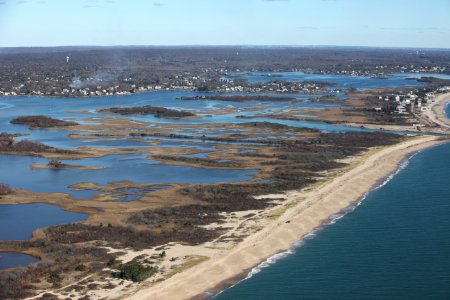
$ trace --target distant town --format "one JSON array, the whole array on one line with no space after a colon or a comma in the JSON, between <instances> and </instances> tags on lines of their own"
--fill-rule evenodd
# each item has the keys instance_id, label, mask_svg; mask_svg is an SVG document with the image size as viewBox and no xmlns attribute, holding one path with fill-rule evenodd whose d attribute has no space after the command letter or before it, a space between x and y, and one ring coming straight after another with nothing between
<instances>
[{"instance_id":1,"label":"distant town","mask_svg":"<svg viewBox=\"0 0 450 300\"><path fill-rule=\"evenodd\" d=\"M267 93L305 93L309 94L323 91L323 83L315 82L294 82L278 81L276 76L270 77L273 72L296 72L384 78L394 73L437 73L450 74L450 51L436 50L422 51L407 49L366 49L340 48L336 49L320 48L254 48L232 47L191 48L183 47L165 48L59 48L49 49L33 48L25 49L5 48L0 51L0 96L41 96L64 97L85 97L123 95L152 91L171 90L210 92ZM261 84L250 84L239 73L264 71L272 81ZM382 58L387 55L393 58L388 63Z\"/></svg>"}]
</instances>

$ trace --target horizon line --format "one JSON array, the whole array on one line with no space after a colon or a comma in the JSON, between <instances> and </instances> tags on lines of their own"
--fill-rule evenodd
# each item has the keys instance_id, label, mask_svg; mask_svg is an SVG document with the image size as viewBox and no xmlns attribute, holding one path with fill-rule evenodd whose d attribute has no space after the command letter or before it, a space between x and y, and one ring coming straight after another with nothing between
<instances>
[{"instance_id":1,"label":"horizon line","mask_svg":"<svg viewBox=\"0 0 450 300\"><path fill-rule=\"evenodd\" d=\"M253 44L249 45L241 44L181 44L177 45L137 44L128 44L106 45L89 45L63 45L41 46L0 46L0 49L24 49L39 48L43 49L48 48L48 49L63 48L131 48L181 48L185 47L208 48L232 47L247 48L362 48L371 49L395 49L399 50L403 49L408 50L414 49L415 50L445 50L450 51L450 48L442 47L428 47L406 46L372 46L350 45L275 45Z\"/></svg>"}]
</instances>

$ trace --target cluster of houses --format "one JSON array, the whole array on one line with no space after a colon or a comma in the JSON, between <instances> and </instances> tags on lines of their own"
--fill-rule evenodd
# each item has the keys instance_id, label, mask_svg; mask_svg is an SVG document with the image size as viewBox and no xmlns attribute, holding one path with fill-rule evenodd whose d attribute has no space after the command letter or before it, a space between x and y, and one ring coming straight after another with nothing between
<instances>
[{"instance_id":1,"label":"cluster of houses","mask_svg":"<svg viewBox=\"0 0 450 300\"><path fill-rule=\"evenodd\" d=\"M178 77L173 80L169 80L165 83L141 85L133 84L131 78L126 78L123 83L112 85L106 81L102 85L88 84L89 80L86 80L87 83L80 81L83 86L75 86L71 84L65 86L58 82L53 86L48 86L46 85L39 88L39 84L33 83L28 86L24 84L7 88L0 88L0 96L23 96L27 95L38 96L60 96L64 97L75 96L87 97L102 96L124 95L149 91L168 90L195 90L199 83L206 82L206 80L202 81L197 77L188 78L181 80Z\"/></svg>"},{"instance_id":2,"label":"cluster of houses","mask_svg":"<svg viewBox=\"0 0 450 300\"><path fill-rule=\"evenodd\" d=\"M262 83L248 84L236 84L233 80L222 78L221 80L222 84L216 87L215 92L234 92L257 93L301 93L310 94L317 93L325 91L324 84L312 82L300 82L274 81L266 82Z\"/></svg>"},{"instance_id":3,"label":"cluster of houses","mask_svg":"<svg viewBox=\"0 0 450 300\"><path fill-rule=\"evenodd\" d=\"M306 73L333 74L336 75L359 76L374 77L386 77L390 74L395 73L444 73L447 69L446 67L434 66L418 66L413 64L409 65L392 65L390 66L381 64L369 69L364 68L358 69L351 66L342 66L342 69L326 68L328 69L316 69L308 68L302 71Z\"/></svg>"},{"instance_id":4,"label":"cluster of houses","mask_svg":"<svg viewBox=\"0 0 450 300\"><path fill-rule=\"evenodd\" d=\"M427 93L423 95L419 95L411 91L405 94L401 94L386 96L379 96L379 100L389 102L394 104L395 108L394 112L398 114L405 114L409 113L414 114L419 113L426 112L430 103L434 102L437 93L433 92ZM377 107L374 111L382 111L382 107Z\"/></svg>"},{"instance_id":5,"label":"cluster of houses","mask_svg":"<svg viewBox=\"0 0 450 300\"><path fill-rule=\"evenodd\" d=\"M0 96L8 96L29 95L42 96L81 97L124 95L152 91L168 90L189 91L207 91L223 93L233 92L242 93L298 93L313 94L325 91L326 83L314 82L289 82L278 80L273 76L274 81L255 83L250 83L246 81L222 76L230 71L226 69L212 69L206 68L197 74L189 72L181 72L176 75L152 79L156 83L144 84L138 80L128 76L111 82L96 78L88 78L83 81L79 79L74 83L68 84L64 80L55 78L46 78L42 82L29 79L26 83L13 86L7 86L0 87ZM394 101L397 105L396 112L400 114L410 112L425 111L431 96L422 98L412 93L405 95L397 95L393 98L388 96L386 101ZM445 69L436 67L426 69L412 66L398 66L398 68L414 72L430 71L441 72ZM371 75L365 70L334 70L334 74L363 75ZM378 65L372 73L382 74L388 66ZM333 91L339 93L338 89ZM237 69L233 72L241 71ZM270 73L267 77L271 77Z\"/></svg>"}]
</instances>

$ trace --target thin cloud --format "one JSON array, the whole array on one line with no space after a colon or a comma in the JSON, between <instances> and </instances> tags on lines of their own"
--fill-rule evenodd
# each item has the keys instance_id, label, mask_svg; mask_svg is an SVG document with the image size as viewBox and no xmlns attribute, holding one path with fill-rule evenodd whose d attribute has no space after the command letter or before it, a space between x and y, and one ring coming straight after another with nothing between
<instances>
[{"instance_id":1,"label":"thin cloud","mask_svg":"<svg viewBox=\"0 0 450 300\"><path fill-rule=\"evenodd\" d=\"M153 2L153 6L158 7L162 7L167 5L164 3L159 2L155 2L154 4Z\"/></svg>"}]
</instances>

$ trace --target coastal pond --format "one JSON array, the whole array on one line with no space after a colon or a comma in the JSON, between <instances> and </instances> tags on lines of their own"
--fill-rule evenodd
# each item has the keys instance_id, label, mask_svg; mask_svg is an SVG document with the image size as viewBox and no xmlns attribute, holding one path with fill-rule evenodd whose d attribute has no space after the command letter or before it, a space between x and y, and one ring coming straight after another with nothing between
<instances>
[{"instance_id":1,"label":"coastal pond","mask_svg":"<svg viewBox=\"0 0 450 300\"><path fill-rule=\"evenodd\" d=\"M58 207L45 204L19 204L15 205L0 205L0 240L26 240L30 239L33 232L40 228L62 224L77 222L81 221L87 218L87 215L78 213L68 212Z\"/></svg>"},{"instance_id":2,"label":"coastal pond","mask_svg":"<svg viewBox=\"0 0 450 300\"><path fill-rule=\"evenodd\" d=\"M31 164L44 165L48 163L47 159L37 157L10 155L0 155L0 182L8 184L17 189L25 189L37 192L58 192L67 193L75 197L83 197L95 195L93 191L81 193L68 187L76 183L89 182L104 185L112 182L127 181L144 184L160 183L165 184L173 183L190 184L211 184L221 182L236 182L250 180L258 172L254 170L245 170L202 168L168 165L161 164L157 161L146 159L147 154L138 154L136 155L110 155L98 158L79 160L63 160L62 162L68 164L101 167L105 169L93 170L67 169L58 170L46 169L30 169Z\"/></svg>"},{"instance_id":3,"label":"coastal pond","mask_svg":"<svg viewBox=\"0 0 450 300\"><path fill-rule=\"evenodd\" d=\"M0 252L0 271L5 269L21 267L29 265L38 261L40 261L36 258L28 255L18 253L6 252Z\"/></svg>"},{"instance_id":4,"label":"coastal pond","mask_svg":"<svg viewBox=\"0 0 450 300\"><path fill-rule=\"evenodd\" d=\"M87 215L83 214L64 211L60 208L55 206L44 204L27 204L5 205L0 205L0 240L27 240L31 238L34 231L41 228L57 225L82 221L87 218ZM28 265L38 261L39 260L31 256L18 253L0 252L0 270L4 269L20 267Z\"/></svg>"}]
</instances>

